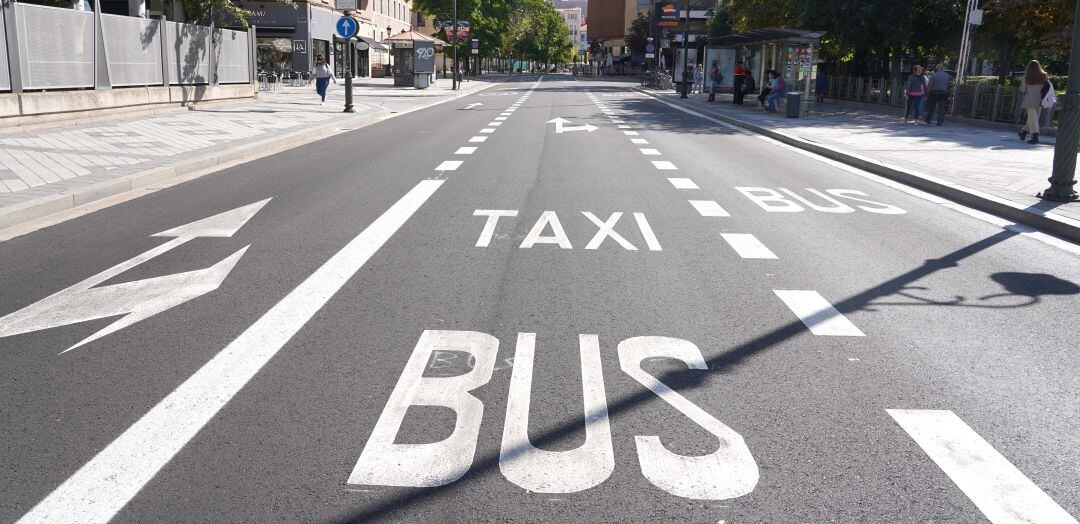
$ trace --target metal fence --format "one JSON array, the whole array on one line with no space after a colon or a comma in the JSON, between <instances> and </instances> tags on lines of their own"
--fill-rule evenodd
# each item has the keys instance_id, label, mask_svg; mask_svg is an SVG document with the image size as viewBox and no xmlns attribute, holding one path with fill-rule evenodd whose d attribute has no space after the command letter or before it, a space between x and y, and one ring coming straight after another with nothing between
<instances>
[{"instance_id":1,"label":"metal fence","mask_svg":"<svg viewBox=\"0 0 1080 524\"><path fill-rule=\"evenodd\" d=\"M104 14L8 1L3 2L0 14L0 91L102 88L110 87L247 83L254 81L253 37L247 32L136 17Z\"/></svg>"},{"instance_id":2,"label":"metal fence","mask_svg":"<svg viewBox=\"0 0 1080 524\"><path fill-rule=\"evenodd\" d=\"M1017 88L1012 86L994 86L964 85L955 91L951 106L958 116L982 120L1011 123L1022 123L1024 115L1020 106L1021 102ZM882 78L878 79L854 77L829 77L825 94L826 98L900 107L905 103L903 89L906 83L902 82L897 86L889 79ZM1055 111L1045 111L1044 116L1044 125L1051 125L1051 121L1056 119Z\"/></svg>"}]
</instances>

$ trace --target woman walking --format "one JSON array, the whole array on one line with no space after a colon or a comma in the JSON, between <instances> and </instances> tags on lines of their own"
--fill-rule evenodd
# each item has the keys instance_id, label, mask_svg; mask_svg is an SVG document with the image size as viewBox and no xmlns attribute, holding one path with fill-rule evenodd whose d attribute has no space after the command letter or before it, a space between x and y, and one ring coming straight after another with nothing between
<instances>
[{"instance_id":1,"label":"woman walking","mask_svg":"<svg viewBox=\"0 0 1080 524\"><path fill-rule=\"evenodd\" d=\"M1021 85L1020 90L1022 97L1022 106L1027 112L1027 123L1018 133L1021 141L1025 140L1030 132L1031 137L1027 143L1032 144L1039 144L1039 122L1044 100L1052 89L1048 74L1037 60L1031 60L1027 66Z\"/></svg>"},{"instance_id":2,"label":"woman walking","mask_svg":"<svg viewBox=\"0 0 1080 524\"><path fill-rule=\"evenodd\" d=\"M908 79L905 89L905 95L907 100L905 115L902 122L908 124L909 120L917 123L920 119L920 114L921 102L926 90L926 80L922 73L922 67L916 64L912 69L912 74Z\"/></svg>"},{"instance_id":3,"label":"woman walking","mask_svg":"<svg viewBox=\"0 0 1080 524\"><path fill-rule=\"evenodd\" d=\"M328 87L331 80L336 84L332 69L327 63L323 55L317 55L316 62L312 72L315 79L316 89L321 99L320 104L324 106Z\"/></svg>"}]
</instances>

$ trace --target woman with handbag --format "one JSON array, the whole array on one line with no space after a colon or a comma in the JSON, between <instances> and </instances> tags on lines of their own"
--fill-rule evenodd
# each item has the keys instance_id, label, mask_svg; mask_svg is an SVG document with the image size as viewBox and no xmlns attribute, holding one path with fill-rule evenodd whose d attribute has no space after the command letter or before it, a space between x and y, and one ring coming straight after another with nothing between
<instances>
[{"instance_id":1,"label":"woman with handbag","mask_svg":"<svg viewBox=\"0 0 1080 524\"><path fill-rule=\"evenodd\" d=\"M909 117L916 123L920 121L920 105L926 89L926 80L922 73L922 67L916 64L912 69L912 75L909 77L905 87L906 109L902 123L909 123Z\"/></svg>"},{"instance_id":2,"label":"woman with handbag","mask_svg":"<svg viewBox=\"0 0 1080 524\"><path fill-rule=\"evenodd\" d=\"M1026 143L1035 145L1039 143L1039 120L1045 101L1053 91L1053 87L1049 80L1049 76L1037 60L1031 60L1027 66L1019 91L1022 97L1022 106L1027 112L1027 123L1018 133L1021 141L1025 140L1030 132L1031 137Z\"/></svg>"}]
</instances>

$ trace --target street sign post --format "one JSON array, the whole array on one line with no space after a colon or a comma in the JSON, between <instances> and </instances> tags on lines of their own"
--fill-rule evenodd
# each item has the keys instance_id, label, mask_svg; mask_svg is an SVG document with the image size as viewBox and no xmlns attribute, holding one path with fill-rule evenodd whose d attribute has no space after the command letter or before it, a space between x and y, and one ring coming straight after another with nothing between
<instances>
[{"instance_id":1,"label":"street sign post","mask_svg":"<svg viewBox=\"0 0 1080 524\"><path fill-rule=\"evenodd\" d=\"M359 31L359 23L354 19L350 17L342 17L337 20L336 26L337 32L340 37L347 40L355 37Z\"/></svg>"},{"instance_id":2,"label":"street sign post","mask_svg":"<svg viewBox=\"0 0 1080 524\"><path fill-rule=\"evenodd\" d=\"M348 16L343 16L336 22L336 29L339 36L345 41L344 46L345 58L343 62L344 69L345 91L345 104L343 112L350 113L355 112L353 104L353 92L352 79L353 75L352 66L353 57L354 53L353 48L353 40L359 31L359 23L354 19Z\"/></svg>"}]
</instances>

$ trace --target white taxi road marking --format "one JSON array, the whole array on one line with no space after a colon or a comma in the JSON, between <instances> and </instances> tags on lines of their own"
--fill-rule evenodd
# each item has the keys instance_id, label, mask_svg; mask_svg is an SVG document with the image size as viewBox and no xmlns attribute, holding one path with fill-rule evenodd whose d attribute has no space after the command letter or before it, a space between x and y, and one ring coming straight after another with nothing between
<instances>
[{"instance_id":1,"label":"white taxi road marking","mask_svg":"<svg viewBox=\"0 0 1080 524\"><path fill-rule=\"evenodd\" d=\"M722 233L721 236L741 258L748 259L777 259L776 255L762 243L752 234Z\"/></svg>"},{"instance_id":2,"label":"white taxi road marking","mask_svg":"<svg viewBox=\"0 0 1080 524\"><path fill-rule=\"evenodd\" d=\"M365 264L421 207L445 181L441 180L423 180L401 198L240 335L39 503L18 522L105 522L112 519L261 369Z\"/></svg>"},{"instance_id":3,"label":"white taxi road marking","mask_svg":"<svg viewBox=\"0 0 1080 524\"><path fill-rule=\"evenodd\" d=\"M838 336L861 337L866 335L838 311L816 291L808 290L774 290L774 292L815 336Z\"/></svg>"},{"instance_id":4,"label":"white taxi road marking","mask_svg":"<svg viewBox=\"0 0 1080 524\"><path fill-rule=\"evenodd\" d=\"M715 201L709 200L689 200L688 202L704 217L730 217L730 214Z\"/></svg>"},{"instance_id":5,"label":"white taxi road marking","mask_svg":"<svg viewBox=\"0 0 1080 524\"><path fill-rule=\"evenodd\" d=\"M1037 523L1076 524L1077 520L1070 515L953 412L945 410L918 410L888 409L889 414L983 513L992 523Z\"/></svg>"}]
</instances>

